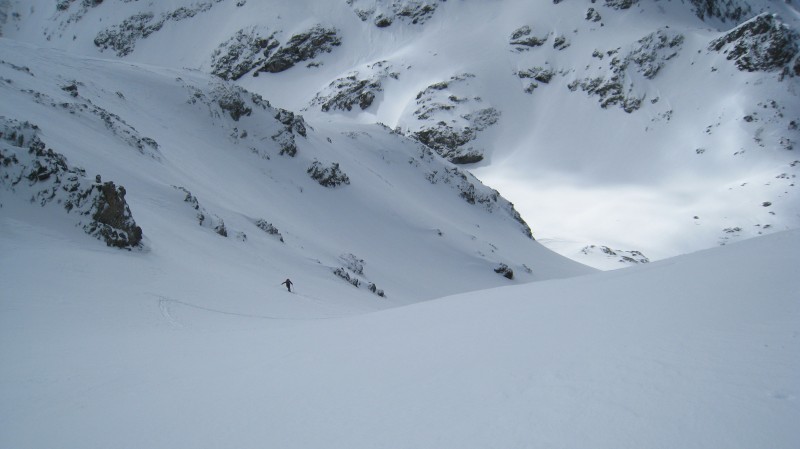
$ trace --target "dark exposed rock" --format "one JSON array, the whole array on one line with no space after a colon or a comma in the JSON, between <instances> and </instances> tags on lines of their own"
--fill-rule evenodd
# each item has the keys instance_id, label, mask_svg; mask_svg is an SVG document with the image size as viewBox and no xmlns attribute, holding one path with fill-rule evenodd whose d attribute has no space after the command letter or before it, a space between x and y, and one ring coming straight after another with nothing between
<instances>
[{"instance_id":1,"label":"dark exposed rock","mask_svg":"<svg viewBox=\"0 0 800 449\"><path fill-rule=\"evenodd\" d=\"M308 61L313 59L321 53L330 53L334 47L341 45L341 39L338 35L338 31L334 28L326 28L320 25L317 25L306 32L294 35L290 38L288 42L276 50L266 62L259 70L271 73L278 73L289 69L299 62Z\"/></svg>"},{"instance_id":2,"label":"dark exposed rock","mask_svg":"<svg viewBox=\"0 0 800 449\"><path fill-rule=\"evenodd\" d=\"M252 112L252 108L248 106L241 94L242 91L235 89L218 89L216 99L217 97L217 103L222 110L228 112L233 120L237 121L244 116L249 116Z\"/></svg>"},{"instance_id":3,"label":"dark exposed rock","mask_svg":"<svg viewBox=\"0 0 800 449\"><path fill-rule=\"evenodd\" d=\"M79 93L78 92L78 83L74 81L64 86L62 86L62 90L69 93L72 97L78 97Z\"/></svg>"},{"instance_id":4,"label":"dark exposed rock","mask_svg":"<svg viewBox=\"0 0 800 449\"><path fill-rule=\"evenodd\" d=\"M234 84L223 82L214 83L210 90L202 89L184 82L184 86L190 93L188 103L193 104L199 104L207 106L212 117L218 118L227 113L233 121L238 121L253 114L253 112L270 114L280 125L276 132L274 127L267 127L273 134L264 135L277 143L281 155L295 156L298 150L296 143L296 134L306 138L307 132L307 126L302 116L279 108L275 108L258 94L254 94ZM231 136L235 139L245 138L248 134L246 130L239 130L238 126L231 129ZM251 152L269 160L269 156L260 149L251 147ZM179 77L178 81L183 82Z\"/></svg>"},{"instance_id":5,"label":"dark exposed rock","mask_svg":"<svg viewBox=\"0 0 800 449\"><path fill-rule=\"evenodd\" d=\"M557 36L554 40L553 47L554 49L559 50L563 50L567 48L571 45L568 39L564 36Z\"/></svg>"},{"instance_id":6,"label":"dark exposed rock","mask_svg":"<svg viewBox=\"0 0 800 449\"><path fill-rule=\"evenodd\" d=\"M356 103L362 111L370 106L375 98L375 92L380 92L382 89L380 81L362 80L357 79L354 74L346 78L334 81L335 87L339 92L329 99L321 104L321 110L326 111L333 109L346 110L350 111Z\"/></svg>"},{"instance_id":7,"label":"dark exposed rock","mask_svg":"<svg viewBox=\"0 0 800 449\"><path fill-rule=\"evenodd\" d=\"M689 0L694 6L694 12L699 18L703 20L714 17L719 19L723 22L730 21L737 23L752 14L752 9L746 1L736 0Z\"/></svg>"},{"instance_id":8,"label":"dark exposed rock","mask_svg":"<svg viewBox=\"0 0 800 449\"><path fill-rule=\"evenodd\" d=\"M458 192L459 197L471 205L479 205L485 207L490 213L499 208L506 211L514 221L520 225L523 232L527 237L533 239L532 232L527 224L515 208L513 204L501 197L498 191L489 188L484 185L471 174L462 170L455 166L451 166L440 170L434 170L427 174L426 178L430 183L435 184L443 183L450 186Z\"/></svg>"},{"instance_id":9,"label":"dark exposed rock","mask_svg":"<svg viewBox=\"0 0 800 449\"><path fill-rule=\"evenodd\" d=\"M633 250L629 251L612 249L607 246L590 245L585 247L581 251L583 254L590 255L599 251L600 253L609 258L617 258L618 262L630 264L642 264L651 262L644 254L639 251Z\"/></svg>"},{"instance_id":10,"label":"dark exposed rock","mask_svg":"<svg viewBox=\"0 0 800 449\"><path fill-rule=\"evenodd\" d=\"M390 26L393 22L391 18L383 15L384 14L381 14L376 17L374 22L376 26L380 28L384 28Z\"/></svg>"},{"instance_id":11,"label":"dark exposed rock","mask_svg":"<svg viewBox=\"0 0 800 449\"><path fill-rule=\"evenodd\" d=\"M64 156L47 147L38 136L38 127L27 122L22 122L0 117L0 185L12 191L24 190L31 195L31 201L43 207L52 202L62 204L67 212L74 212L87 219L79 222L85 232L103 241L109 246L129 249L140 246L143 237L141 228L136 224L125 198L126 190L121 186L117 187L112 181L102 183L99 174L92 183L82 169L69 166Z\"/></svg>"},{"instance_id":12,"label":"dark exposed rock","mask_svg":"<svg viewBox=\"0 0 800 449\"><path fill-rule=\"evenodd\" d=\"M137 247L142 239L142 230L133 220L131 212L125 199L126 190L121 186L117 187L113 182L106 182L94 188L100 191L95 196L91 207L93 220L88 226L87 232L94 235L96 234L110 246L121 248Z\"/></svg>"},{"instance_id":13,"label":"dark exposed rock","mask_svg":"<svg viewBox=\"0 0 800 449\"><path fill-rule=\"evenodd\" d=\"M721 37L712 41L709 45L709 49L717 52L724 51L728 60L733 60L739 70L751 72L756 71L772 71L783 70L798 76L798 60L794 60L798 54L798 33L793 30L779 20L776 16L766 13L754 18L733 29Z\"/></svg>"},{"instance_id":14,"label":"dark exposed rock","mask_svg":"<svg viewBox=\"0 0 800 449\"><path fill-rule=\"evenodd\" d=\"M294 157L297 153L297 149L295 133L300 135L306 138L307 132L305 123L302 116L283 109L278 109L274 118L284 125L284 128L277 133L271 136L271 139L277 143L280 147L279 154Z\"/></svg>"},{"instance_id":15,"label":"dark exposed rock","mask_svg":"<svg viewBox=\"0 0 800 449\"><path fill-rule=\"evenodd\" d=\"M428 20L434 13L438 4L434 2L429 3L420 1L410 1L398 10L396 10L396 16L405 20L413 24L421 24Z\"/></svg>"},{"instance_id":16,"label":"dark exposed rock","mask_svg":"<svg viewBox=\"0 0 800 449\"><path fill-rule=\"evenodd\" d=\"M335 268L333 274L354 286L360 288L366 281L366 287L368 291L380 297L385 297L384 291L378 288L375 283L367 281L364 272L365 261L352 254L344 254L339 258L346 266Z\"/></svg>"},{"instance_id":17,"label":"dark exposed rock","mask_svg":"<svg viewBox=\"0 0 800 449\"><path fill-rule=\"evenodd\" d=\"M288 131L296 133L303 137L307 137L307 131L304 119L302 115L297 115L290 111L279 108L274 118L284 125Z\"/></svg>"},{"instance_id":18,"label":"dark exposed rock","mask_svg":"<svg viewBox=\"0 0 800 449\"><path fill-rule=\"evenodd\" d=\"M189 7L180 7L172 11L163 14L158 18L151 12L142 12L129 17L118 24L109 27L99 32L94 40L94 44L102 51L109 49L115 50L117 56L124 57L133 52L137 41L148 37L162 28L166 22L183 20L191 18L200 13L210 10L214 5L223 0L213 0L196 3ZM94 1L98 5L101 1Z\"/></svg>"},{"instance_id":19,"label":"dark exposed rock","mask_svg":"<svg viewBox=\"0 0 800 449\"><path fill-rule=\"evenodd\" d=\"M183 187L179 186L172 186L185 194L184 202L189 204L190 207L196 211L196 218L200 226L209 228L221 236L228 237L228 231L225 225L224 220L217 215L209 212L202 206L200 205L199 201L190 191Z\"/></svg>"},{"instance_id":20,"label":"dark exposed rock","mask_svg":"<svg viewBox=\"0 0 800 449\"><path fill-rule=\"evenodd\" d=\"M420 142L431 148L445 158L456 164L476 163L483 159L483 152L474 148L466 146L477 137L478 133L499 120L500 112L493 108L486 108L462 116L470 125L460 128L454 127L443 121L424 127L413 134Z\"/></svg>"},{"instance_id":21,"label":"dark exposed rock","mask_svg":"<svg viewBox=\"0 0 800 449\"><path fill-rule=\"evenodd\" d=\"M338 258L345 263L345 267L350 271L356 274L360 275L364 275L364 269L365 261L351 253L343 254Z\"/></svg>"},{"instance_id":22,"label":"dark exposed rock","mask_svg":"<svg viewBox=\"0 0 800 449\"><path fill-rule=\"evenodd\" d=\"M94 40L94 44L102 50L111 49L115 51L117 55L121 57L126 56L134 51L136 41L147 37L162 28L164 21L160 20L154 20L154 15L151 11L133 15L117 25L112 26L99 32Z\"/></svg>"},{"instance_id":23,"label":"dark exposed rock","mask_svg":"<svg viewBox=\"0 0 800 449\"><path fill-rule=\"evenodd\" d=\"M349 177L343 172L339 166L339 163L334 162L330 166L326 167L319 161L316 160L308 167L307 172L311 178L315 180L321 185L325 187L332 188L342 185L346 185L350 184Z\"/></svg>"},{"instance_id":24,"label":"dark exposed rock","mask_svg":"<svg viewBox=\"0 0 800 449\"><path fill-rule=\"evenodd\" d=\"M242 29L216 49L213 53L211 59L211 73L225 80L237 80L257 67L263 65L275 49L280 45L274 34L264 37L257 28L253 27L249 29Z\"/></svg>"},{"instance_id":25,"label":"dark exposed rock","mask_svg":"<svg viewBox=\"0 0 800 449\"><path fill-rule=\"evenodd\" d=\"M270 235L274 236L279 239L279 241L283 243L284 241L283 237L277 228L272 224L263 219L257 219L254 223L257 227L265 232Z\"/></svg>"},{"instance_id":26,"label":"dark exposed rock","mask_svg":"<svg viewBox=\"0 0 800 449\"><path fill-rule=\"evenodd\" d=\"M415 137L421 142L434 150L442 156L454 163L473 163L478 162L483 159L483 155L473 150L462 151L459 147L467 144L476 137L475 131L470 128L461 130L457 130L444 122L439 122L435 126L422 129L414 133Z\"/></svg>"},{"instance_id":27,"label":"dark exposed rock","mask_svg":"<svg viewBox=\"0 0 800 449\"><path fill-rule=\"evenodd\" d=\"M442 184L451 188L463 200L472 205L483 207L490 213L497 211L506 214L518 225L520 229L528 238L534 239L530 228L512 204L500 195L497 191L486 186L472 174L442 160L427 146L420 145L418 156L410 159L408 163L420 167L424 162L429 168L424 178L432 184ZM437 235L442 236L443 232L439 229L435 229Z\"/></svg>"},{"instance_id":28,"label":"dark exposed rock","mask_svg":"<svg viewBox=\"0 0 800 449\"><path fill-rule=\"evenodd\" d=\"M279 155L286 156L295 157L297 153L298 149L296 143L295 137L291 132L284 129L279 132L270 138L279 145Z\"/></svg>"},{"instance_id":29,"label":"dark exposed rock","mask_svg":"<svg viewBox=\"0 0 800 449\"><path fill-rule=\"evenodd\" d=\"M361 282L356 276L351 276L345 268L340 267L333 270L333 274L349 283L359 289Z\"/></svg>"},{"instance_id":30,"label":"dark exposed rock","mask_svg":"<svg viewBox=\"0 0 800 449\"><path fill-rule=\"evenodd\" d=\"M535 89L539 87L539 83L548 84L556 74L553 70L541 67L533 67L535 68L520 70L515 74L521 79L531 79L535 82L530 82L524 91L531 94Z\"/></svg>"},{"instance_id":31,"label":"dark exposed rock","mask_svg":"<svg viewBox=\"0 0 800 449\"><path fill-rule=\"evenodd\" d=\"M88 13L90 9L103 4L102 0L82 0L77 3L79 7L72 9L72 6L77 0L58 0L56 3L56 11L59 13L64 13L73 9L66 21L66 23L73 23L78 21L84 17ZM49 40L52 35L46 32L47 39ZM0 0L0 11L2 11L3 2ZM2 12L0 12L0 19L2 19ZM0 24L4 23L4 20L0 20Z\"/></svg>"},{"instance_id":32,"label":"dark exposed rock","mask_svg":"<svg viewBox=\"0 0 800 449\"><path fill-rule=\"evenodd\" d=\"M372 19L374 24L381 29L390 26L397 21L417 25L422 25L433 16L440 2L444 2L446 0L378 0L377 2L368 0L347 0L347 3L362 21L367 21Z\"/></svg>"},{"instance_id":33,"label":"dark exposed rock","mask_svg":"<svg viewBox=\"0 0 800 449\"><path fill-rule=\"evenodd\" d=\"M629 113L640 108L644 99L644 94L638 94L628 71L633 70L647 79L653 79L659 72L666 62L677 56L683 45L684 37L665 28L650 34L638 40L624 57L615 56L616 50L606 52L610 56L614 56L609 60L608 73L604 75L575 80L568 85L569 89L574 91L579 88L590 95L600 96L601 107L606 108L616 104ZM595 55L602 54L595 50Z\"/></svg>"},{"instance_id":34,"label":"dark exposed rock","mask_svg":"<svg viewBox=\"0 0 800 449\"><path fill-rule=\"evenodd\" d=\"M461 164L478 162L483 159L483 150L468 145L478 137L478 133L499 121L500 111L491 107L482 107L480 98L457 94L459 89L464 89L469 79L474 78L473 74L462 74L429 86L417 95L416 102L419 107L414 113L415 118L425 123L410 132L412 136L451 162ZM454 110L461 113L454 114Z\"/></svg>"},{"instance_id":35,"label":"dark exposed rock","mask_svg":"<svg viewBox=\"0 0 800 449\"><path fill-rule=\"evenodd\" d=\"M362 110L369 108L373 103L378 94L383 91L383 83L388 79L398 79L399 73L393 71L386 60L366 66L366 73L353 72L347 76L334 81L323 91L317 94L310 104L315 105L320 105L322 111L339 110L350 111L356 106Z\"/></svg>"},{"instance_id":36,"label":"dark exposed rock","mask_svg":"<svg viewBox=\"0 0 800 449\"><path fill-rule=\"evenodd\" d=\"M541 46L549 39L550 33L548 32L541 36L532 35L534 34L530 26L525 25L515 30L511 35L508 42L518 51L524 51L532 48Z\"/></svg>"},{"instance_id":37,"label":"dark exposed rock","mask_svg":"<svg viewBox=\"0 0 800 449\"><path fill-rule=\"evenodd\" d=\"M670 32L666 29L661 29L640 39L634 49L630 52L626 58L628 62L636 67L638 72L642 74L645 78L653 79L666 62L677 56L684 42L684 35Z\"/></svg>"},{"instance_id":38,"label":"dark exposed rock","mask_svg":"<svg viewBox=\"0 0 800 449\"><path fill-rule=\"evenodd\" d=\"M635 4L638 3L638 0L605 0L605 5L617 9L628 9Z\"/></svg>"},{"instance_id":39,"label":"dark exposed rock","mask_svg":"<svg viewBox=\"0 0 800 449\"><path fill-rule=\"evenodd\" d=\"M514 276L513 270L506 264L504 263L500 263L494 270L495 273L497 273L510 280L513 280Z\"/></svg>"}]
</instances>

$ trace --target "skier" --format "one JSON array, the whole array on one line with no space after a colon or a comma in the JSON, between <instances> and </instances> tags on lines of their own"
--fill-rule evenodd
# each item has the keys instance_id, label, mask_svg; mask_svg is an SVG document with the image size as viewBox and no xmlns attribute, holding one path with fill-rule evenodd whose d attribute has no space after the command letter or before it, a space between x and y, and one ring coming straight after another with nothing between
<instances>
[{"instance_id":1,"label":"skier","mask_svg":"<svg viewBox=\"0 0 800 449\"><path fill-rule=\"evenodd\" d=\"M284 282L281 283L281 285L286 285L288 291L291 292L291 287L293 284L291 280L287 278Z\"/></svg>"}]
</instances>

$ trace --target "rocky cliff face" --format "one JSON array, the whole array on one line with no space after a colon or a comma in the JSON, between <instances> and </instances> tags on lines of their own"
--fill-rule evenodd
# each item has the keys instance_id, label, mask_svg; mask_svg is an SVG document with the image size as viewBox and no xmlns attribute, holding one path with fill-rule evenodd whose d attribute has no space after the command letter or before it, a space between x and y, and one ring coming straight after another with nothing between
<instances>
[{"instance_id":1,"label":"rocky cliff face","mask_svg":"<svg viewBox=\"0 0 800 449\"><path fill-rule=\"evenodd\" d=\"M77 217L77 223L87 233L103 241L109 246L128 249L141 247L143 236L142 229L137 225L125 198L126 189L110 181L103 182L101 176L97 175L92 182L83 169L70 166L65 157L47 146L38 135L39 127L33 124L0 117L0 187L11 193L30 197L30 202L48 208L52 204L61 205L65 211Z\"/></svg>"}]
</instances>

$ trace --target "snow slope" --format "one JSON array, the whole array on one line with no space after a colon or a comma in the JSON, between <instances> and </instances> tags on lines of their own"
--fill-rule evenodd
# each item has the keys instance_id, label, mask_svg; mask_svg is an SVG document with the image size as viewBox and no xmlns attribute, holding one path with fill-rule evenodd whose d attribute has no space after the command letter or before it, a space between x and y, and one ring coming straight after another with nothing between
<instances>
[{"instance_id":1,"label":"snow slope","mask_svg":"<svg viewBox=\"0 0 800 449\"><path fill-rule=\"evenodd\" d=\"M797 78L774 71L741 72L709 43L762 10L778 12L788 28L797 30L796 6L782 2L737 0L701 20L692 1L444 2L429 1L263 2L240 0L182 1L0 0L0 354L0 448L408 447L793 448L800 444L800 316L797 229L736 243L740 238L798 227L794 153ZM467 140L468 159L483 151L484 160L468 167L513 197L541 240L573 257L584 244L597 265L620 265L616 257L660 257L701 247L731 245L602 274L561 257L530 238L527 224L503 196L419 143L436 129ZM253 36L260 51L290 58L315 53L284 72L269 72L288 60L262 60L234 82L209 75L221 58L249 64L245 42ZM311 29L323 50L286 49ZM622 98L602 96L616 88L605 83L624 72ZM727 6L751 5L742 18ZM288 276L296 286L292 294L279 284ZM144 239L132 243L138 226Z\"/></svg>"},{"instance_id":2,"label":"snow slope","mask_svg":"<svg viewBox=\"0 0 800 449\"><path fill-rule=\"evenodd\" d=\"M796 68L800 15L795 4L775 0L691 1L604 1L534 2L510 0L500 2L460 1L313 1L274 2L240 1L91 2L39 1L6 1L4 37L87 55L216 73L225 54L244 67L236 83L284 108L303 113L310 124L329 120L360 123L381 122L410 136L446 124L461 139L467 127L476 132L461 149L470 155L483 154L484 159L468 168L513 201L541 241L557 251L605 267L621 266L616 258L607 262L603 256L587 259L581 249L589 245L641 251L649 258L656 259L799 226L796 149L799 139L798 77L784 74ZM730 44L716 52L710 43L763 12L774 13L793 36L786 48L795 55L785 66L739 71ZM337 43L279 73L259 71L258 53L266 47L274 56L292 39L317 26L336 32ZM352 97L338 108L325 100L345 91ZM752 57L775 50L769 40L755 45ZM657 36L666 36L671 44L659 48ZM513 45L537 37L542 44ZM256 42L253 55L245 44ZM613 99L617 88L624 101Z\"/></svg>"},{"instance_id":3,"label":"snow slope","mask_svg":"<svg viewBox=\"0 0 800 449\"><path fill-rule=\"evenodd\" d=\"M8 126L1 150L20 162L1 169L0 214L5 222L33 229L53 229L90 247L102 246L77 228L81 216L64 210L69 201L59 174L37 183L29 174L40 161L30 160L28 146L35 136L66 159L68 165L89 185L96 176L124 187L132 215L144 236L141 250L115 256L123 264L150 261L181 289L195 280L178 281L187 261L199 261L211 273L236 267L247 280L239 297L251 295L290 276L300 286L317 277L327 278L319 297L333 290L357 291L366 303L384 302L384 307L492 286L585 273L588 269L548 251L529 237L530 231L510 204L495 192L419 145L380 126L330 122L308 123L245 91L200 73L87 58L4 40L0 51L3 101L0 112ZM325 187L311 177L312 166L330 170L335 165L348 184ZM29 131L22 145L10 137L25 121L39 127ZM494 271L503 265L514 271L513 282ZM164 266L154 261L163 255L169 258ZM40 231L32 231L29 240L38 240ZM383 297L373 295L368 289L384 291ZM207 281L219 282L210 273Z\"/></svg>"},{"instance_id":4,"label":"snow slope","mask_svg":"<svg viewBox=\"0 0 800 449\"><path fill-rule=\"evenodd\" d=\"M310 447L353 448L486 447L703 448L797 448L800 386L800 283L796 275L800 232L790 231L630 269L474 292L380 312L341 317L370 309L332 289L323 296L315 296L326 284L300 285L298 294L288 294L275 287L262 297L245 294L236 266L206 274L202 260L190 261L195 287L179 286L189 273L161 273L171 254L136 255L123 265L118 250L90 249L53 229L35 228L5 217L0 234L3 298L0 305L0 446L33 448ZM47 273L59 273L53 280L42 282Z\"/></svg>"}]
</instances>

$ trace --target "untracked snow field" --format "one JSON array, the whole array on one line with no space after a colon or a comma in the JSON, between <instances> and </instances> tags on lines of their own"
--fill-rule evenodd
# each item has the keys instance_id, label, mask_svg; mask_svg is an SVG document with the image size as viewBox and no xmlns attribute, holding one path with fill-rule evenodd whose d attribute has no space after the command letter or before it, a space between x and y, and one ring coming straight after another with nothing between
<instances>
[{"instance_id":1,"label":"untracked snow field","mask_svg":"<svg viewBox=\"0 0 800 449\"><path fill-rule=\"evenodd\" d=\"M292 295L276 284L251 292L251 273L217 264L212 275L202 263L170 261L169 255L95 248L64 238L56 228L36 227L4 215L0 219L0 447L9 448L321 448L797 448L800 441L800 280L798 274L800 231L785 232L633 268L468 293L381 311L360 299L319 294L321 280L311 278Z\"/></svg>"}]
</instances>

